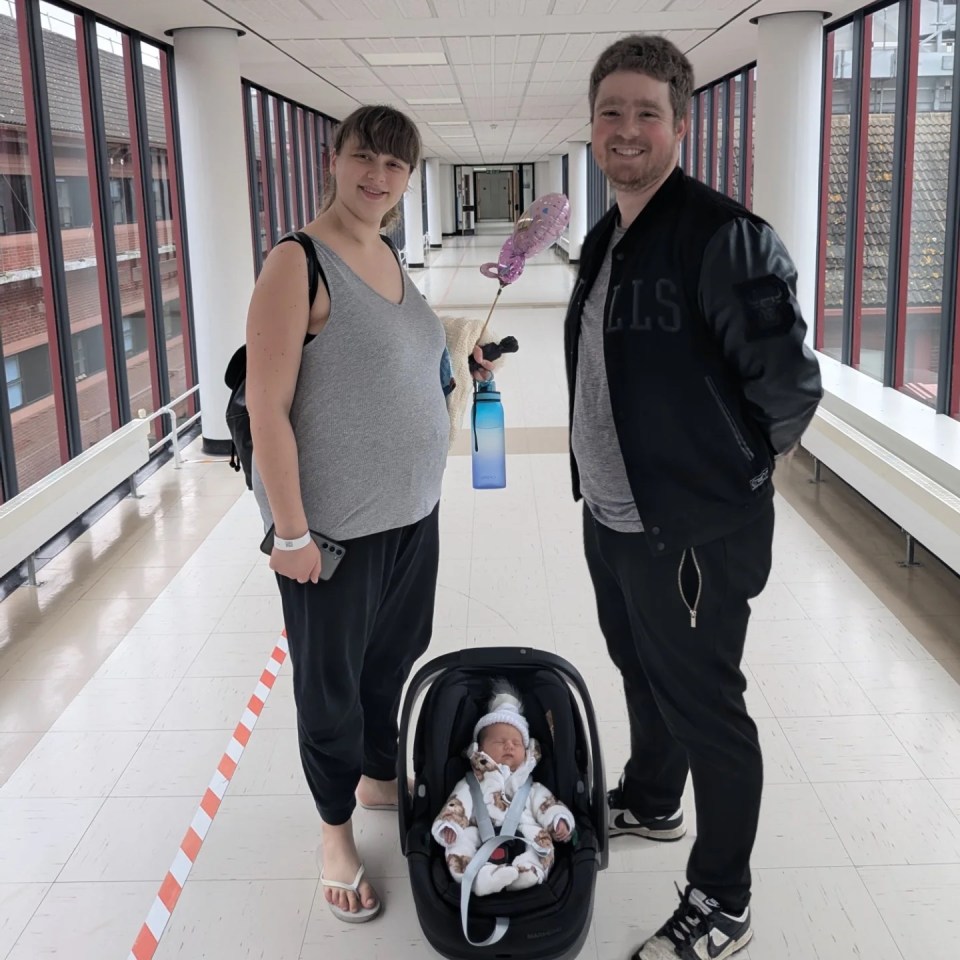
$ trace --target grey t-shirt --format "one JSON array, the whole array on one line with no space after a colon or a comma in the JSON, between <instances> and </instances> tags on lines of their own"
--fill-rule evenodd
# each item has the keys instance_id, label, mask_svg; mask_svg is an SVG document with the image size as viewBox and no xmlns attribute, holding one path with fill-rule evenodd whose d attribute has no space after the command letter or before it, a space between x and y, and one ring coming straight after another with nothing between
<instances>
[{"instance_id":1,"label":"grey t-shirt","mask_svg":"<svg viewBox=\"0 0 960 960\"><path fill-rule=\"evenodd\" d=\"M438 372L446 341L443 325L404 270L404 293L400 305L389 302L359 278L328 246L313 240L331 297L330 317L321 332L304 348L290 418L297 443L302 500L310 530L336 540L347 540L413 524L430 513L439 500L447 456L450 422ZM272 523L269 502L259 474L254 450L253 488L266 526Z\"/></svg>"},{"instance_id":2,"label":"grey t-shirt","mask_svg":"<svg viewBox=\"0 0 960 960\"><path fill-rule=\"evenodd\" d=\"M630 487L614 423L604 358L604 311L611 274L612 250L626 232L618 226L615 230L598 275L584 306L581 322L571 442L580 477L581 492L594 518L600 523L616 531L631 533L644 530Z\"/></svg>"}]
</instances>

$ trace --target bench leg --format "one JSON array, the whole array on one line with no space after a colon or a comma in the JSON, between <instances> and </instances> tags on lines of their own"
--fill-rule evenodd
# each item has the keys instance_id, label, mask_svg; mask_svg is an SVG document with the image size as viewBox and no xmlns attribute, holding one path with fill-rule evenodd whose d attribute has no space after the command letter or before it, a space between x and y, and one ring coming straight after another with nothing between
<instances>
[{"instance_id":1,"label":"bench leg","mask_svg":"<svg viewBox=\"0 0 960 960\"><path fill-rule=\"evenodd\" d=\"M142 499L142 495L138 494L138 488L136 480L134 476L131 476L128 481L129 487L129 497L135 499Z\"/></svg>"},{"instance_id":2,"label":"bench leg","mask_svg":"<svg viewBox=\"0 0 960 960\"><path fill-rule=\"evenodd\" d=\"M38 586L36 566L34 556L30 555L26 560L27 578L28 585L34 587Z\"/></svg>"},{"instance_id":3,"label":"bench leg","mask_svg":"<svg viewBox=\"0 0 960 960\"><path fill-rule=\"evenodd\" d=\"M818 484L822 483L821 470L821 461L817 458L813 458L814 472L813 477L808 480L809 483Z\"/></svg>"},{"instance_id":4,"label":"bench leg","mask_svg":"<svg viewBox=\"0 0 960 960\"><path fill-rule=\"evenodd\" d=\"M902 568L923 567L922 563L915 560L915 541L911 534L904 531L906 539L906 557L904 561L899 561L898 565Z\"/></svg>"}]
</instances>

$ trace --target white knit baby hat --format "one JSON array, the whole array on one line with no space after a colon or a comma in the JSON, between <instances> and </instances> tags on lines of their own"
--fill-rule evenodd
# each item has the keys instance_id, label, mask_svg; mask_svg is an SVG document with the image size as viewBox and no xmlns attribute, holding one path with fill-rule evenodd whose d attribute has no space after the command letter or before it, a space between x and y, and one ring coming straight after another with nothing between
<instances>
[{"instance_id":1,"label":"white knit baby hat","mask_svg":"<svg viewBox=\"0 0 960 960\"><path fill-rule=\"evenodd\" d=\"M511 725L521 733L525 750L529 745L529 727L528 722L521 710L521 702L514 689L504 684L497 688L488 708L489 712L478 721L474 729L474 741L478 741L480 732L485 728L492 725L501 723Z\"/></svg>"}]
</instances>

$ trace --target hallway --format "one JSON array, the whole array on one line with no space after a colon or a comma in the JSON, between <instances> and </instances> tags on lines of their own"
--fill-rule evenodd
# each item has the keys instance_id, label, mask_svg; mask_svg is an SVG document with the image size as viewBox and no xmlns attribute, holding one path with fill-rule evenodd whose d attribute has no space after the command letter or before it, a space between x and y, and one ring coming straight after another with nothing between
<instances>
[{"instance_id":1,"label":"hallway","mask_svg":"<svg viewBox=\"0 0 960 960\"><path fill-rule=\"evenodd\" d=\"M319 887L318 819L300 770L289 664L269 665L283 627L275 582L257 548L263 532L253 497L224 462L206 459L194 445L180 471L167 465L46 567L40 589L20 588L0 606L0 960L123 960L146 922L161 932L168 870L186 881L155 953L159 959L392 960L433 955L421 937L392 814L357 811L358 844L386 908L382 920L355 928L332 918ZM754 608L746 656L749 705L761 731L766 769L764 804L755 856L755 938L744 960L954 960L960 952L956 907L960 894L960 597L956 578L927 555L921 568L902 570L897 530L834 477L815 487L803 455L780 470L774 575ZM618 676L605 655L580 542L580 510L570 499L562 338L564 310L576 275L552 253L544 253L501 296L491 324L499 336L516 335L521 347L498 376L508 424L508 485L505 491L473 491L465 434L449 459L441 510L441 567L432 655L473 645L527 645L558 653L583 672L598 710L608 779L612 784L627 753L627 729ZM594 922L583 960L622 960L672 911L693 837L666 846L619 838L597 886ZM485 316L498 288L477 267L495 258L503 235L447 239L413 278L438 313ZM191 824L199 844L177 853ZM208 786L223 791L223 801L209 802ZM256 692L263 712L246 713ZM694 824L689 786L683 806Z\"/></svg>"}]
</instances>

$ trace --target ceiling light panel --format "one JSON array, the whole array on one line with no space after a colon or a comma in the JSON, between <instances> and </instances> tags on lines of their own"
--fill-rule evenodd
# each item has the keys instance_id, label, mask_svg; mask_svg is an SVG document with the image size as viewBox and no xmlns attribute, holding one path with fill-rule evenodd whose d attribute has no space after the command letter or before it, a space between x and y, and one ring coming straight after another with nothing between
<instances>
[{"instance_id":1,"label":"ceiling light panel","mask_svg":"<svg viewBox=\"0 0 960 960\"><path fill-rule=\"evenodd\" d=\"M373 67L389 67L439 65L447 64L446 55L442 52L385 52L381 53L373 52L361 52L361 56Z\"/></svg>"}]
</instances>

